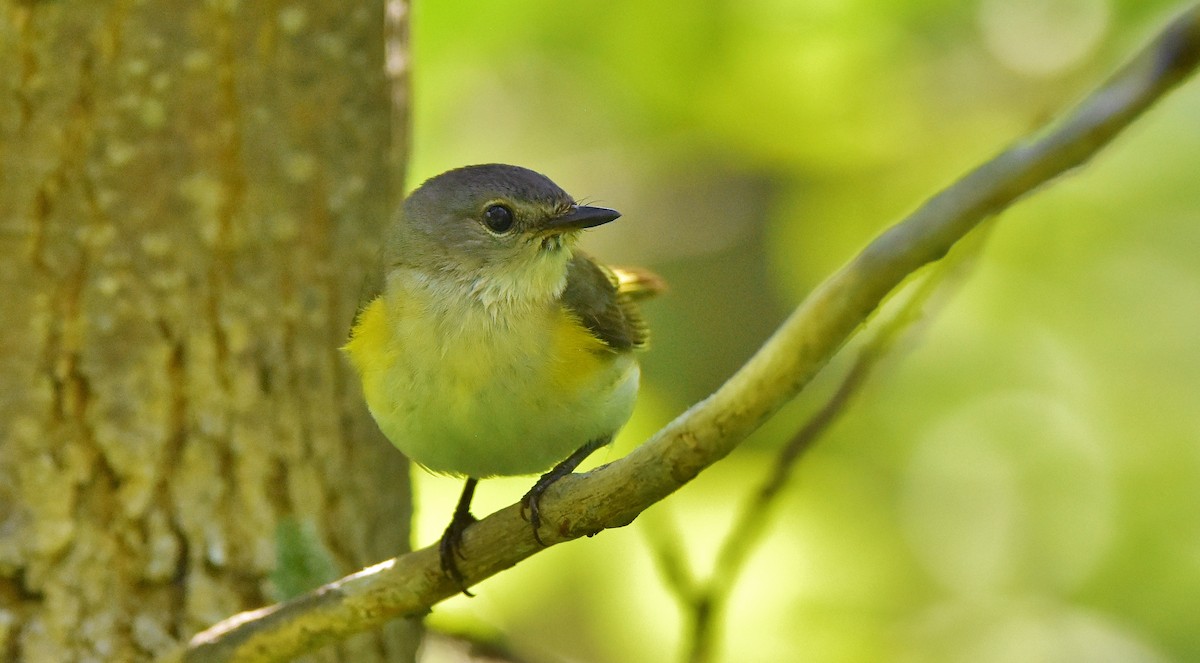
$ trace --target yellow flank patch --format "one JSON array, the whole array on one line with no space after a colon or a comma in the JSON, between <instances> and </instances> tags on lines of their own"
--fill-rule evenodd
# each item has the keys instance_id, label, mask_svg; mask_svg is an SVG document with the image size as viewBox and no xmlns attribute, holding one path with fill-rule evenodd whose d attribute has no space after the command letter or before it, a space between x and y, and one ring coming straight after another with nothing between
<instances>
[{"instance_id":1,"label":"yellow flank patch","mask_svg":"<svg viewBox=\"0 0 1200 663\"><path fill-rule=\"evenodd\" d=\"M352 328L349 341L342 348L348 355L360 375L366 376L380 370L394 362L396 349L390 347L391 332L389 328L383 297L377 297L363 309Z\"/></svg>"},{"instance_id":2,"label":"yellow flank patch","mask_svg":"<svg viewBox=\"0 0 1200 663\"><path fill-rule=\"evenodd\" d=\"M595 378L614 357L612 350L592 333L569 310L561 309L554 316L548 345L541 352L528 347L531 353L546 358L544 378L549 382L543 385L529 384L526 389L560 395L574 394ZM368 402L380 402L388 400L384 394L372 393L390 382L384 375L394 369L402 351L394 332L394 321L388 319L388 312L383 297L378 297L364 308L351 331L350 339L343 348L364 380L364 393ZM469 402L478 385L489 381L494 367L489 356L479 356L469 347L463 347L443 358L443 376L472 372L476 376L459 384L464 393L444 394L447 403ZM509 341L516 343L528 343L534 340L522 335L513 335ZM424 347L421 339L409 338L411 344ZM428 351L434 356L443 354L431 346Z\"/></svg>"},{"instance_id":3,"label":"yellow flank patch","mask_svg":"<svg viewBox=\"0 0 1200 663\"><path fill-rule=\"evenodd\" d=\"M550 355L553 359L550 378L554 383L553 387L556 393L572 393L579 389L583 383L595 379L604 366L613 360L613 354L610 348L585 327L578 318L566 309L561 309L557 317L551 341Z\"/></svg>"},{"instance_id":4,"label":"yellow flank patch","mask_svg":"<svg viewBox=\"0 0 1200 663\"><path fill-rule=\"evenodd\" d=\"M360 313L343 349L361 377L364 398L385 436L411 459L433 471L476 477L536 473L550 467L585 441L611 435L629 417L639 373L630 353L613 351L568 310L552 302L518 311L504 311L504 322L497 322L492 312L471 302L452 310L431 313L420 290L408 290L402 301L387 294L369 303Z\"/></svg>"}]
</instances>

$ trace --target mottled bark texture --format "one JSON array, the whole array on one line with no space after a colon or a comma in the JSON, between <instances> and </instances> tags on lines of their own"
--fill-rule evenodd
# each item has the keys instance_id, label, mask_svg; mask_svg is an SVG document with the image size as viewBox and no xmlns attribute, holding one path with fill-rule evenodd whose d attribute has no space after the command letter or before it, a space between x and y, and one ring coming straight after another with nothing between
<instances>
[{"instance_id":1,"label":"mottled bark texture","mask_svg":"<svg viewBox=\"0 0 1200 663\"><path fill-rule=\"evenodd\" d=\"M145 661L214 621L275 600L268 578L277 563L276 531L281 522L298 523L330 552L334 571L342 574L397 553L408 544L409 505L407 464L376 432L339 351L396 188L391 99L384 63L384 3L84 0L7 1L0 8L0 661ZM403 627L321 653L324 660L404 660Z\"/></svg>"}]
</instances>

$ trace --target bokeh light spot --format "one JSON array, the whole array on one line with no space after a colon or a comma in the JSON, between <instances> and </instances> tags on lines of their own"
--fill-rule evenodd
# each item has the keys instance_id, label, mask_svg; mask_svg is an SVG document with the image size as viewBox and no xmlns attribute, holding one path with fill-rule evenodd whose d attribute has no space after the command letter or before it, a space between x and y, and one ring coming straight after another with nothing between
<instances>
[{"instance_id":1,"label":"bokeh light spot","mask_svg":"<svg viewBox=\"0 0 1200 663\"><path fill-rule=\"evenodd\" d=\"M1097 46L1109 25L1110 9L1107 0L981 0L977 17L985 42L991 54L1007 67L1025 75L1046 77L1058 74L1082 62Z\"/></svg>"}]
</instances>

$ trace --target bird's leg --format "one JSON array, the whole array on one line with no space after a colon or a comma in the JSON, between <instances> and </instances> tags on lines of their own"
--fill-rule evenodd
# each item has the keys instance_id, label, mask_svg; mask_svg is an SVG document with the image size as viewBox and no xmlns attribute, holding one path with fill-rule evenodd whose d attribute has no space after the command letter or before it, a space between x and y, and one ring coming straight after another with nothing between
<instances>
[{"instance_id":1,"label":"bird's leg","mask_svg":"<svg viewBox=\"0 0 1200 663\"><path fill-rule=\"evenodd\" d=\"M572 473L580 463L596 450L606 445L611 441L612 437L608 436L590 441L571 454L569 457L541 476L531 489L524 496L521 501L523 517L527 508L529 512L528 519L532 526L534 538L541 545L545 545L540 536L539 529L541 523L540 512L540 500L544 492L553 484L562 478Z\"/></svg>"},{"instance_id":2,"label":"bird's leg","mask_svg":"<svg viewBox=\"0 0 1200 663\"><path fill-rule=\"evenodd\" d=\"M477 482L476 478L468 478L466 482L450 523L446 529L439 543L440 562L442 571L459 585L463 593L469 596L474 596L465 588L464 579L457 566L455 556L465 559L461 551L462 536L467 527L478 521L470 512L470 505Z\"/></svg>"}]
</instances>

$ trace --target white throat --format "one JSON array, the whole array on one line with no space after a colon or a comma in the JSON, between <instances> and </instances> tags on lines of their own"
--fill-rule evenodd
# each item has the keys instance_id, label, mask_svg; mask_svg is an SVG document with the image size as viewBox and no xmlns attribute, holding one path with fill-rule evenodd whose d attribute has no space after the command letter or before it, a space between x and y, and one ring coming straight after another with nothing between
<instances>
[{"instance_id":1,"label":"white throat","mask_svg":"<svg viewBox=\"0 0 1200 663\"><path fill-rule=\"evenodd\" d=\"M567 264L571 257L570 250L561 249L549 251L538 251L525 260L512 261L501 270L492 270L486 273L472 273L456 270L426 270L406 266L393 269L389 275L389 285L409 299L422 302L435 316L455 325L482 316L496 322L524 315L559 298L566 286Z\"/></svg>"}]
</instances>

